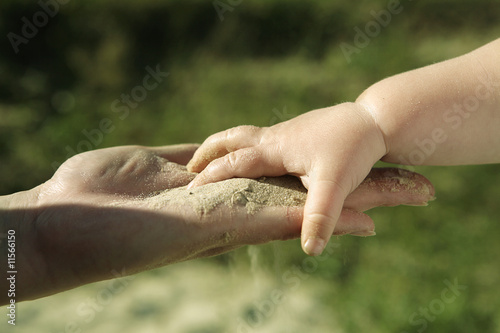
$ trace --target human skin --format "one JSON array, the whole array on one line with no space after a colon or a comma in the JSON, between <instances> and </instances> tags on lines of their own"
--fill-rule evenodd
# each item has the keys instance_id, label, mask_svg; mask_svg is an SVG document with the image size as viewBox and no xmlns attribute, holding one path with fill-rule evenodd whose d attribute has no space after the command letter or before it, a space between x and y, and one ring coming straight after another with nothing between
<instances>
[{"instance_id":1,"label":"human skin","mask_svg":"<svg viewBox=\"0 0 500 333\"><path fill-rule=\"evenodd\" d=\"M248 244L256 244L299 237L303 212L303 207L268 207L252 215L244 207L220 205L207 214L199 215L194 207L166 205L160 209L150 207L147 198L162 190L187 185L196 175L186 170L185 165L199 146L188 144L162 147L123 146L98 150L76 155L64 163L50 180L31 190L0 197L0 233L1 271L6 273L7 244L6 237L9 230L14 230L16 238L16 302L39 298L89 283L135 273L177 262L220 254ZM362 212L377 206L393 206L401 204L423 205L435 195L432 184L422 176L393 169L382 169L371 172L370 182L365 182L346 200L336 232L338 234L373 235L374 222ZM8 286L6 278L0 281L0 304L6 304ZM405 180L411 180L416 185L409 190L405 185Z\"/></svg>"},{"instance_id":2,"label":"human skin","mask_svg":"<svg viewBox=\"0 0 500 333\"><path fill-rule=\"evenodd\" d=\"M317 255L321 253L335 229L346 197L355 190L378 160L394 163L412 165L448 165L494 163L500 163L500 38L480 48L459 57L387 78L369 87L352 103L347 103L308 112L288 121L269 127L241 126L218 133L207 138L188 165L188 170L200 173L189 186L193 187L234 177L246 177L275 176L290 174L298 176L309 190L304 212L301 239L303 250L310 255Z\"/></svg>"}]
</instances>

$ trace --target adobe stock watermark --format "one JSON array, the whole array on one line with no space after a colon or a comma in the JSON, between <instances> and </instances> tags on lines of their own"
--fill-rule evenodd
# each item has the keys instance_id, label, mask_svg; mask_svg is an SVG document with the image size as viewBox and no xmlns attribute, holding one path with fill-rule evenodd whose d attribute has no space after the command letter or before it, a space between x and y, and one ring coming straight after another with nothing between
<instances>
[{"instance_id":1,"label":"adobe stock watermark","mask_svg":"<svg viewBox=\"0 0 500 333\"><path fill-rule=\"evenodd\" d=\"M286 299L287 292L293 292L299 289L303 281L307 280L318 268L321 262L325 261L341 246L331 241L327 245L322 255L314 257L307 257L303 259L300 265L295 264L281 275L281 280L284 284L279 288L273 289L265 298L254 301L250 312L252 316L240 317L238 320L237 333L253 333L264 324L265 321L272 317L279 307Z\"/></svg>"},{"instance_id":2,"label":"adobe stock watermark","mask_svg":"<svg viewBox=\"0 0 500 333\"><path fill-rule=\"evenodd\" d=\"M147 97L149 92L155 89L170 75L169 72L164 72L160 70L160 65L156 64L156 70L149 66L144 67L147 74L143 77L142 83L133 87L128 94L122 93L119 98L114 100L110 106L111 112L117 115L119 121L123 121L130 115L130 111L136 109ZM109 118L104 118L99 121L98 127L89 130L85 128L81 132L85 139L80 140L74 149L68 145L65 148L67 154L66 159L83 152L97 148L103 141L104 137L112 132L116 129L117 121ZM62 163L54 161L51 165L55 172Z\"/></svg>"},{"instance_id":3,"label":"adobe stock watermark","mask_svg":"<svg viewBox=\"0 0 500 333\"><path fill-rule=\"evenodd\" d=\"M8 282L8 289L1 291L6 293L9 299L7 310L7 320L8 324L15 326L16 324L16 313L17 309L16 300L16 281L17 277L16 254L16 233L14 229L9 229L6 234L0 234L0 246L3 241L3 237L7 240L7 245L5 249L6 259L7 265L5 275Z\"/></svg>"},{"instance_id":4,"label":"adobe stock watermark","mask_svg":"<svg viewBox=\"0 0 500 333\"><path fill-rule=\"evenodd\" d=\"M225 0L227 1L214 0L212 3L220 21L224 21L224 14L227 12L233 12L235 8L236 7L240 5L243 1L244 0Z\"/></svg>"},{"instance_id":5,"label":"adobe stock watermark","mask_svg":"<svg viewBox=\"0 0 500 333\"><path fill-rule=\"evenodd\" d=\"M24 16L20 19L23 24L19 35L13 32L8 32L7 37L16 55L20 51L19 47L23 44L25 45L38 34L39 30L47 25L51 18L55 17L59 12L61 5L66 5L71 0L41 0L37 2L41 9L33 14L31 20Z\"/></svg>"},{"instance_id":6,"label":"adobe stock watermark","mask_svg":"<svg viewBox=\"0 0 500 333\"><path fill-rule=\"evenodd\" d=\"M273 108L272 113L275 115L270 119L269 124L269 126L271 126L284 121L289 120L297 116L293 114L289 114L287 110L286 104L281 112L278 108Z\"/></svg>"},{"instance_id":7,"label":"adobe stock watermark","mask_svg":"<svg viewBox=\"0 0 500 333\"><path fill-rule=\"evenodd\" d=\"M359 54L361 50L368 46L373 38L375 38L381 33L382 29L387 27L390 23L394 15L400 14L403 10L403 6L401 5L399 0L389 0L386 8L379 11L373 10L369 12L373 19L366 23L363 30L357 26L354 27L355 35L353 40L353 44L346 43L344 42L340 43L340 48L347 62L350 63L353 54Z\"/></svg>"},{"instance_id":8,"label":"adobe stock watermark","mask_svg":"<svg viewBox=\"0 0 500 333\"><path fill-rule=\"evenodd\" d=\"M406 156L400 155L397 158L401 164L412 166L421 165L430 157L434 154L438 146L446 142L449 138L450 133L460 128L473 114L479 110L482 101L490 99L500 88L500 81L494 79L488 75L486 78L482 76L478 78L479 83L474 89L474 93L464 97L459 103L455 103L452 107L444 112L442 118L444 126L433 128L427 136L422 138L415 138L414 141L416 148L409 152Z\"/></svg>"},{"instance_id":9,"label":"adobe stock watermark","mask_svg":"<svg viewBox=\"0 0 500 333\"><path fill-rule=\"evenodd\" d=\"M456 277L452 283L446 279L443 282L446 287L441 291L440 296L432 300L425 306L421 307L410 315L408 321L411 326L416 326L416 332L421 333L425 331L430 323L434 322L440 314L444 313L446 306L456 301L458 297L460 297L463 291L467 289L467 285L460 285ZM410 333L407 330L400 333Z\"/></svg>"},{"instance_id":10,"label":"adobe stock watermark","mask_svg":"<svg viewBox=\"0 0 500 333\"><path fill-rule=\"evenodd\" d=\"M78 305L75 311L79 318L74 320L68 320L63 329L53 333L83 333L83 327L91 322L96 318L97 314L102 312L105 308L105 307L110 305L115 297L123 292L129 286L131 281L135 279L135 276L127 276L124 267L122 271L112 270L111 273L114 279L110 280L105 286L99 290L91 297L89 297Z\"/></svg>"}]
</instances>

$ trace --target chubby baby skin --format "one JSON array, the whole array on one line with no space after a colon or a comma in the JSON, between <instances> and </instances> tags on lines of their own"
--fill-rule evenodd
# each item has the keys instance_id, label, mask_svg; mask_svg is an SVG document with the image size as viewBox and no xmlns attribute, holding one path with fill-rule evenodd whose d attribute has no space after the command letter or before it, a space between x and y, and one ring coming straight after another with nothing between
<instances>
[{"instance_id":1,"label":"chubby baby skin","mask_svg":"<svg viewBox=\"0 0 500 333\"><path fill-rule=\"evenodd\" d=\"M290 174L299 177L308 191L301 233L301 241L304 251L311 255L320 255L335 229L347 196L354 191L368 174L375 163L380 160L399 164L420 165L449 165L495 163L500 162L500 66L500 38L463 56L393 76L376 83L363 92L355 102L342 104L308 112L288 121L269 127L240 126L210 136L197 151L188 165L188 171L201 173L188 185L193 187L234 177L246 177L275 176Z\"/></svg>"}]
</instances>

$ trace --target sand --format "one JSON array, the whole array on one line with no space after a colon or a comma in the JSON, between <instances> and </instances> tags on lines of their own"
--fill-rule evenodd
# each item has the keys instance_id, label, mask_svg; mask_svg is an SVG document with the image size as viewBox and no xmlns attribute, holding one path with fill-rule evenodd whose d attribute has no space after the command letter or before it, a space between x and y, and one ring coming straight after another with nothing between
<instances>
[{"instance_id":1,"label":"sand","mask_svg":"<svg viewBox=\"0 0 500 333\"><path fill-rule=\"evenodd\" d=\"M371 173L366 177L360 185L360 187L370 187L372 188L378 186L378 191L383 192L387 191L394 192L399 192L403 191L417 195L431 195L432 190L430 182L428 186L422 186L422 182L425 178L421 175L404 169L396 168L379 168L377 169L373 169ZM385 186L380 186L382 183ZM380 182L383 180L383 183Z\"/></svg>"},{"instance_id":2,"label":"sand","mask_svg":"<svg viewBox=\"0 0 500 333\"><path fill-rule=\"evenodd\" d=\"M205 185L188 190L186 186L167 190L147 199L150 207L159 209L167 204L171 205L192 206L200 216L208 213L220 205L236 206L246 207L248 213L253 214L257 212L265 206L303 206L306 200L307 192L298 178L290 176L284 176L280 177L263 177L258 179L236 178L230 179L215 183Z\"/></svg>"},{"instance_id":3,"label":"sand","mask_svg":"<svg viewBox=\"0 0 500 333\"><path fill-rule=\"evenodd\" d=\"M154 209L160 209L166 206L192 207L200 216L210 212L218 206L224 204L230 207L236 206L245 207L249 214L254 214L266 206L304 206L306 199L307 191L297 177L288 176L280 177L264 177L257 179L235 178L201 186L188 190L186 186L166 190L146 198L147 205ZM412 205L427 205L427 202L434 199L434 190L432 184L423 176L407 170L392 168L380 168L372 170L362 183L346 200L352 203L358 203L363 207L373 207L369 202L376 202L383 198L379 205L393 206L401 204ZM196 174L186 172L188 181L193 178ZM382 194L385 192L394 193L393 197Z\"/></svg>"}]
</instances>

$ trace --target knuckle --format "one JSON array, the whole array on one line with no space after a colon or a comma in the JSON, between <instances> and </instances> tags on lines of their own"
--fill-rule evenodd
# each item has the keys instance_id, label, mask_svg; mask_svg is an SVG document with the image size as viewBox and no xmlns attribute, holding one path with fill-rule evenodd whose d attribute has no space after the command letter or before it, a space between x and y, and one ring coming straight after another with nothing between
<instances>
[{"instance_id":1,"label":"knuckle","mask_svg":"<svg viewBox=\"0 0 500 333\"><path fill-rule=\"evenodd\" d=\"M213 134L207 137L203 143L201 147L212 144L218 141L222 134L223 136L224 132L219 132L214 134Z\"/></svg>"},{"instance_id":2,"label":"knuckle","mask_svg":"<svg viewBox=\"0 0 500 333\"><path fill-rule=\"evenodd\" d=\"M334 217L323 213L316 212L308 214L306 218L305 223L311 231L315 234L321 234L325 232L329 232L334 229L336 221Z\"/></svg>"},{"instance_id":3,"label":"knuckle","mask_svg":"<svg viewBox=\"0 0 500 333\"><path fill-rule=\"evenodd\" d=\"M213 161L209 163L203 172L204 177L207 183L226 179L231 177L228 168L226 161L225 163L226 156L224 159L216 160Z\"/></svg>"},{"instance_id":4,"label":"knuckle","mask_svg":"<svg viewBox=\"0 0 500 333\"><path fill-rule=\"evenodd\" d=\"M349 193L351 192L350 188L355 188L355 186L347 186L340 181L339 180L331 179L321 179L316 181L318 183L328 188L329 188L333 189L333 193L338 193L339 191L343 198L346 198Z\"/></svg>"},{"instance_id":5,"label":"knuckle","mask_svg":"<svg viewBox=\"0 0 500 333\"><path fill-rule=\"evenodd\" d=\"M239 155L241 155L234 152L231 152L225 156L225 163L229 169L234 170L239 166L240 160Z\"/></svg>"},{"instance_id":6,"label":"knuckle","mask_svg":"<svg viewBox=\"0 0 500 333\"><path fill-rule=\"evenodd\" d=\"M280 143L279 136L276 131L271 127L266 127L261 129L262 133L261 138L261 143L266 142Z\"/></svg>"},{"instance_id":7,"label":"knuckle","mask_svg":"<svg viewBox=\"0 0 500 333\"><path fill-rule=\"evenodd\" d=\"M261 128L257 126L251 125L243 125L236 127L238 128L242 131L244 132L251 133L257 132L261 130Z\"/></svg>"},{"instance_id":8,"label":"knuckle","mask_svg":"<svg viewBox=\"0 0 500 333\"><path fill-rule=\"evenodd\" d=\"M252 148L248 148L228 153L221 161L222 167L227 173L233 176L248 176L260 172L260 166L262 161L261 157L261 153L256 149Z\"/></svg>"},{"instance_id":9,"label":"knuckle","mask_svg":"<svg viewBox=\"0 0 500 333\"><path fill-rule=\"evenodd\" d=\"M234 140L239 138L242 136L249 136L257 134L260 130L260 128L256 126L250 125L242 125L226 130L225 133L225 138L228 140Z\"/></svg>"}]
</instances>

